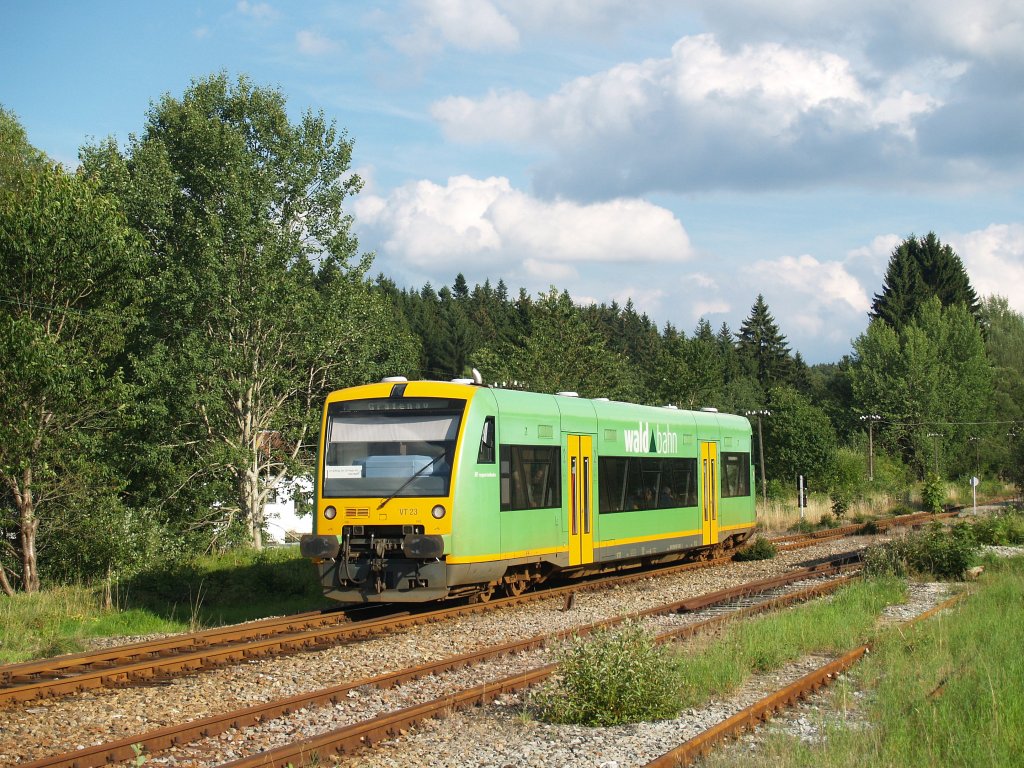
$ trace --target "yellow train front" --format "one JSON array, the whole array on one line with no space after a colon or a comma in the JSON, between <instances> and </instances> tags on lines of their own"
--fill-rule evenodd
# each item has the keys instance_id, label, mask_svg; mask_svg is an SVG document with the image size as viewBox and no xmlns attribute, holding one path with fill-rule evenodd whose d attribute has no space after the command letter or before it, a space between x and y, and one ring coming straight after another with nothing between
<instances>
[{"instance_id":1,"label":"yellow train front","mask_svg":"<svg viewBox=\"0 0 1024 768\"><path fill-rule=\"evenodd\" d=\"M314 532L301 540L301 553L318 563L326 595L344 602L417 602L469 595L516 594L556 573L579 575L651 562L664 562L697 552L711 553L746 540L755 526L750 425L746 418L709 411L689 411L575 397L574 393L544 394L478 386L469 381L425 382L391 378L380 383L336 391L327 398L322 422Z\"/></svg>"}]
</instances>

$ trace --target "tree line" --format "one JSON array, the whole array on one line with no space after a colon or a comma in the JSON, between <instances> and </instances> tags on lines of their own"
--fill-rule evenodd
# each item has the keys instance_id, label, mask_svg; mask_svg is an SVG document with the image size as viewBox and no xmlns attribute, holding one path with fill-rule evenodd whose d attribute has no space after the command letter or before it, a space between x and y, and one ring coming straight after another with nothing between
<instances>
[{"instance_id":1,"label":"tree line","mask_svg":"<svg viewBox=\"0 0 1024 768\"><path fill-rule=\"evenodd\" d=\"M838 364L808 366L791 348L761 295L737 331L702 320L688 333L669 324L659 328L631 303L576 306L566 290L512 294L502 280L472 287L458 274L450 287L400 288L384 275L371 278L372 256L361 251L344 204L363 184L351 170L352 139L317 112L290 119L281 92L217 74L194 82L180 98L167 95L150 105L142 131L121 145L113 137L82 147L79 166L71 172L33 148L16 116L0 107L0 496L0 590L37 591L43 583L127 573L147 562L240 545L262 546L267 496L286 478L310 472L315 456L320 408L328 391L394 374L441 379L465 376L475 366L490 383L689 408L710 406L733 412L764 410L765 468L772 488L787 487L798 471L840 502L863 472L864 423L859 416L874 415L880 465L893 476L1007 472L1024 439L1006 435L1024 423L1024 319L999 297L978 301L957 255L934 236L910 237L895 250L866 330Z\"/></svg>"}]
</instances>

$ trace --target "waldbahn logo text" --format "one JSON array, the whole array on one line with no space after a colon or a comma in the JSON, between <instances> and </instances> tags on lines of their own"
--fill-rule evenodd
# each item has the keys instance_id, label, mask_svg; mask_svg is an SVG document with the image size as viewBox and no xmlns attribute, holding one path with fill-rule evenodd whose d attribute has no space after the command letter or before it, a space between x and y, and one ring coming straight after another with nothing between
<instances>
[{"instance_id":1,"label":"waldbahn logo text","mask_svg":"<svg viewBox=\"0 0 1024 768\"><path fill-rule=\"evenodd\" d=\"M678 449L678 437L674 432L670 432L667 427L663 430L656 424L653 430L647 422L638 422L638 429L628 429L623 430L625 450L632 453L655 453L659 454L676 453Z\"/></svg>"}]
</instances>

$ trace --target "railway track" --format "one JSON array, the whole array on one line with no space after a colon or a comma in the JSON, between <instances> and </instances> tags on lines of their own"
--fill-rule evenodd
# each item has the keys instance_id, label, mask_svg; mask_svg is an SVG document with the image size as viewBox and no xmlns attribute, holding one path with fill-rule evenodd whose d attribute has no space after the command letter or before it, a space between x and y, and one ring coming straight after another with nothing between
<instances>
[{"instance_id":1,"label":"railway track","mask_svg":"<svg viewBox=\"0 0 1024 768\"><path fill-rule=\"evenodd\" d=\"M841 574L859 566L848 558L837 558L835 562L801 569L786 574L596 622L592 624L489 647L469 653L288 698L169 727L29 763L23 768L89 768L134 758L142 749L148 754L156 754L202 738L253 725L293 712L338 703L365 686L389 687L498 658L541 648L575 634L583 634L623 622L663 615L711 610L715 614L701 621L677 627L659 636L660 643L704 632L737 617L769 610L829 593L851 577ZM313 752L348 751L382 739L415 722L440 715L457 708L483 703L498 695L540 682L554 671L555 665L546 666L459 692L429 702L351 725L324 735L238 761L237 765L298 765ZM806 580L831 579L783 594L776 594Z\"/></svg>"},{"instance_id":2,"label":"railway track","mask_svg":"<svg viewBox=\"0 0 1024 768\"><path fill-rule=\"evenodd\" d=\"M836 660L822 666L792 683L766 696L757 702L647 764L644 768L680 768L691 765L700 757L706 754L717 744L727 739L732 738L768 719L777 711L794 704L801 699L834 682L838 676L858 662L870 649L870 644L865 644L849 651ZM911 624L924 620L949 607L964 597L961 593L946 600L933 608L906 622Z\"/></svg>"},{"instance_id":3,"label":"railway track","mask_svg":"<svg viewBox=\"0 0 1024 768\"><path fill-rule=\"evenodd\" d=\"M0 666L0 705L78 693L96 688L145 684L272 655L297 653L358 640L430 622L441 621L469 614L503 609L529 602L564 597L569 600L573 594L587 590L606 589L634 581L729 563L732 555L706 560L632 571L488 602L435 609L414 608L382 617L354 620L343 610L309 613L248 623L90 652ZM783 551L793 550L864 532L863 524L809 533L785 536L771 540ZM956 511L937 515L920 513L873 523L881 531L896 525L919 525L936 518L952 516Z\"/></svg>"},{"instance_id":4,"label":"railway track","mask_svg":"<svg viewBox=\"0 0 1024 768\"><path fill-rule=\"evenodd\" d=\"M427 623L512 607L526 603L572 595L582 591L604 589L644 579L724 564L731 560L731 556L617 575L492 601L437 609L415 609L379 618L351 621L342 613L312 614L222 628L154 641L0 667L0 702L20 702L81 692L95 688L147 683L276 654L313 650L340 643L350 642Z\"/></svg>"}]
</instances>

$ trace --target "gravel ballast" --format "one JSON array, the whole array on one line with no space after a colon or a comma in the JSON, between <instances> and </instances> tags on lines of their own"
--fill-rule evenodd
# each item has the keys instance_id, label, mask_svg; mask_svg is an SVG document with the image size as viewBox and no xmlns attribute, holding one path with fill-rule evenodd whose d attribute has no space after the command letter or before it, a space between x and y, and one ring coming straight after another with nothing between
<instances>
[{"instance_id":1,"label":"gravel ballast","mask_svg":"<svg viewBox=\"0 0 1024 768\"><path fill-rule=\"evenodd\" d=\"M601 592L580 593L573 609L566 612L561 598L409 629L394 634L314 652L260 660L147 687L99 691L0 710L0 765L13 765L87 745L133 736L170 724L319 689L491 645L587 624L601 619L779 574L800 564L873 543L878 537L858 537L782 554L772 560L742 563L646 580ZM686 714L674 721L609 729L555 728L521 718L519 697L511 694L494 705L411 729L407 739L346 760L352 765L428 765L561 766L640 765L702 729L706 724L749 704L769 689L797 678L827 660L810 659L751 683L733 698ZM425 700L460 686L474 685L549 661L542 650L386 690L360 690L339 706L299 713L237 733L232 732L148 760L148 764L211 765Z\"/></svg>"}]
</instances>

